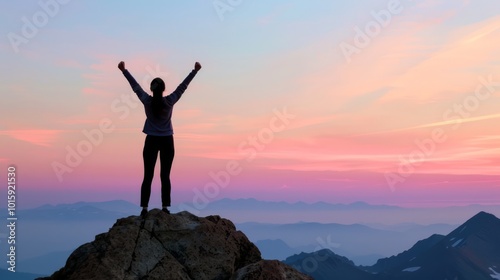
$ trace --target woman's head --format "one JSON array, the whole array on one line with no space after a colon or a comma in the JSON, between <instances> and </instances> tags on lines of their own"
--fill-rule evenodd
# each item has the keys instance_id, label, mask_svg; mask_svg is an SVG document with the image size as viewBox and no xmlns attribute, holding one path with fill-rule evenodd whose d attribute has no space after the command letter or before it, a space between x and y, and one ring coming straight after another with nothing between
<instances>
[{"instance_id":1,"label":"woman's head","mask_svg":"<svg viewBox=\"0 0 500 280\"><path fill-rule=\"evenodd\" d=\"M154 78L151 82L150 89L153 93L158 93L162 94L165 89L165 85L164 81L161 78L157 77L158 78Z\"/></svg>"}]
</instances>

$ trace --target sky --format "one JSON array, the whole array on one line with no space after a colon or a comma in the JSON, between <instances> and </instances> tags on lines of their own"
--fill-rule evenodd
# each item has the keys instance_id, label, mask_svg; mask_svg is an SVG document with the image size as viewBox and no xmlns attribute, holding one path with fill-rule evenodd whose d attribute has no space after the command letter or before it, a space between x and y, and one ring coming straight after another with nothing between
<instances>
[{"instance_id":1,"label":"sky","mask_svg":"<svg viewBox=\"0 0 500 280\"><path fill-rule=\"evenodd\" d=\"M211 201L224 198L254 198L267 201L351 203L356 201L404 206L438 206L500 203L500 81L500 2L493 0L437 1L433 0L293 1L195 0L189 1L96 1L41 0L37 1L6 1L0 10L1 103L0 108L0 178L6 182L8 166L16 166L18 208L28 208L46 204L123 199L137 203L143 174L142 151L145 136L142 132L145 116L143 108L116 65L124 60L127 68L146 90L152 78L159 76L167 82L167 93L172 92L199 60L203 67L175 107L173 117L176 154L171 174L173 203L203 207ZM160 206L158 175L153 182L152 206ZM5 200L6 187L0 191Z\"/></svg>"}]
</instances>

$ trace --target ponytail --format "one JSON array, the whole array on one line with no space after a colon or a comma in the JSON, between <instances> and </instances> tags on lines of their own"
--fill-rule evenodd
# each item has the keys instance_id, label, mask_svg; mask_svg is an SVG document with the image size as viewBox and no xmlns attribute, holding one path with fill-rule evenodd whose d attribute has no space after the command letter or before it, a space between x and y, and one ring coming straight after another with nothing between
<instances>
[{"instance_id":1,"label":"ponytail","mask_svg":"<svg viewBox=\"0 0 500 280\"><path fill-rule=\"evenodd\" d=\"M153 115L157 118L160 117L162 109L163 109L164 105L162 101L163 92L165 89L165 85L164 81L160 78L156 78L152 80L150 88L153 93L152 106Z\"/></svg>"}]
</instances>

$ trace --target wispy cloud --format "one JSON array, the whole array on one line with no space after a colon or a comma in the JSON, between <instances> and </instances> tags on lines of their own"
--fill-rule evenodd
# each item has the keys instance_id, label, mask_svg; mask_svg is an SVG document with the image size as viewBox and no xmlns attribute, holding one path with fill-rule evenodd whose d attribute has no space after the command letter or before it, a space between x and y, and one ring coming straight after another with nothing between
<instances>
[{"instance_id":1,"label":"wispy cloud","mask_svg":"<svg viewBox=\"0 0 500 280\"><path fill-rule=\"evenodd\" d=\"M493 114L481 116L466 118L461 119L457 120L457 119L436 122L424 124L408 127L398 129L382 131L363 134L357 135L355 136L365 136L381 134L385 134L405 131L417 129L436 127L452 125L456 125L458 123L462 123L477 122L492 119L500 118L500 113L498 114Z\"/></svg>"},{"instance_id":2,"label":"wispy cloud","mask_svg":"<svg viewBox=\"0 0 500 280\"><path fill-rule=\"evenodd\" d=\"M36 145L47 147L50 147L57 139L60 135L62 131L60 130L33 129L29 130L1 130L0 135L4 135L12 138L18 140L30 143Z\"/></svg>"}]
</instances>

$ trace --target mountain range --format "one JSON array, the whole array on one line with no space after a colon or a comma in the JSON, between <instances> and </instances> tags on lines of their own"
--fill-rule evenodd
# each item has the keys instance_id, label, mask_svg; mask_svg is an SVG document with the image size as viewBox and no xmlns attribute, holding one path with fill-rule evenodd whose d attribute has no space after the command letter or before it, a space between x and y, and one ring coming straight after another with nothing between
<instances>
[{"instance_id":1,"label":"mountain range","mask_svg":"<svg viewBox=\"0 0 500 280\"><path fill-rule=\"evenodd\" d=\"M237 223L253 222L266 223L297 223L302 221L324 223L357 224L372 225L370 224L385 225L413 223L418 224L436 224L441 223L458 225L465 219L483 211L500 216L500 205L481 205L475 204L460 206L422 207L404 207L389 205L375 205L364 202L342 203L332 203L320 202L312 203L298 202L294 203L284 202L262 201L251 198L243 199L224 199L212 201L204 207L194 207L188 204L181 204L173 207L174 211L187 210L197 215L202 216L218 214L228 218Z\"/></svg>"},{"instance_id":2,"label":"mountain range","mask_svg":"<svg viewBox=\"0 0 500 280\"><path fill-rule=\"evenodd\" d=\"M415 244L425 249L428 241L430 244L451 233L460 223L450 223L459 220L463 221L479 211L467 217L466 214L481 208L477 205L426 209L414 209L383 205L372 205L361 202L349 204L266 202L251 199L223 199L209 204L202 212L204 213L220 211L222 217L227 215L234 217L236 227L244 232L248 237L261 251L263 258L283 260L292 255L302 253L309 254L326 249L348 258L354 262L356 268L372 273L381 273L396 263L401 264L415 256L400 258L399 253ZM130 202L117 200L104 202L83 202L55 205L46 205L32 209L18 210L18 216L21 222L17 238L24 240L18 246L19 258L18 266L19 271L42 275L49 275L64 264L67 258L79 245L93 240L96 234L107 231L112 223L119 218L138 214L138 206ZM441 212L454 214L438 220L442 222L434 224L416 222L429 215L434 219L445 216ZM408 215L405 221L390 224L391 218ZM352 216L358 223L342 223L338 222ZM499 206L482 206L483 209L497 211ZM6 235L0 235L0 244L5 244ZM262 223L270 217L274 217L273 223ZM289 218L279 218L292 216L301 213L288 223ZM370 218L381 213L385 215L376 219ZM493 265L490 270L499 271ZM365 213L371 213L368 218L364 217ZM428 214L433 210L435 215ZM303 222L298 219L304 220L313 222ZM6 268L4 263L0 268Z\"/></svg>"},{"instance_id":3,"label":"mountain range","mask_svg":"<svg viewBox=\"0 0 500 280\"><path fill-rule=\"evenodd\" d=\"M433 235L428 238L418 242L408 250L389 258L380 259L374 266L355 266L353 262L326 249L312 253L303 253L287 258L284 262L309 275L318 280L327 279L384 280L415 280L419 279L440 280L444 279L473 280L500 279L500 219L489 213L481 212L471 218L446 236L438 235Z\"/></svg>"},{"instance_id":4,"label":"mountain range","mask_svg":"<svg viewBox=\"0 0 500 280\"><path fill-rule=\"evenodd\" d=\"M379 259L373 266L359 266L349 259L334 252L335 246L321 249L311 253L300 253L286 258L283 262L262 260L258 247L251 243L243 232L237 230L231 221L218 216L198 217L187 212L169 215L162 213L158 208L149 212L145 219L135 216L118 219L109 231L96 236L94 240L81 246L71 254L64 267L46 279L119 279L203 279L301 279L386 280L415 280L419 279L439 280L443 279L472 280L500 279L500 219L493 215L485 212L478 213L446 235L434 234L417 242L409 249L391 257ZM261 247L272 246L277 243L262 242Z\"/></svg>"},{"instance_id":5,"label":"mountain range","mask_svg":"<svg viewBox=\"0 0 500 280\"><path fill-rule=\"evenodd\" d=\"M376 229L362 224L312 223L273 224L249 223L237 224L238 229L242 230L260 248L264 257L282 260L293 254L303 252L313 252L322 249L330 249L353 260L356 264L369 265L373 264L380 258L396 254L409 247L419 240L435 233L446 234L452 231L457 226L440 224L434 225L415 225L395 230Z\"/></svg>"}]
</instances>

